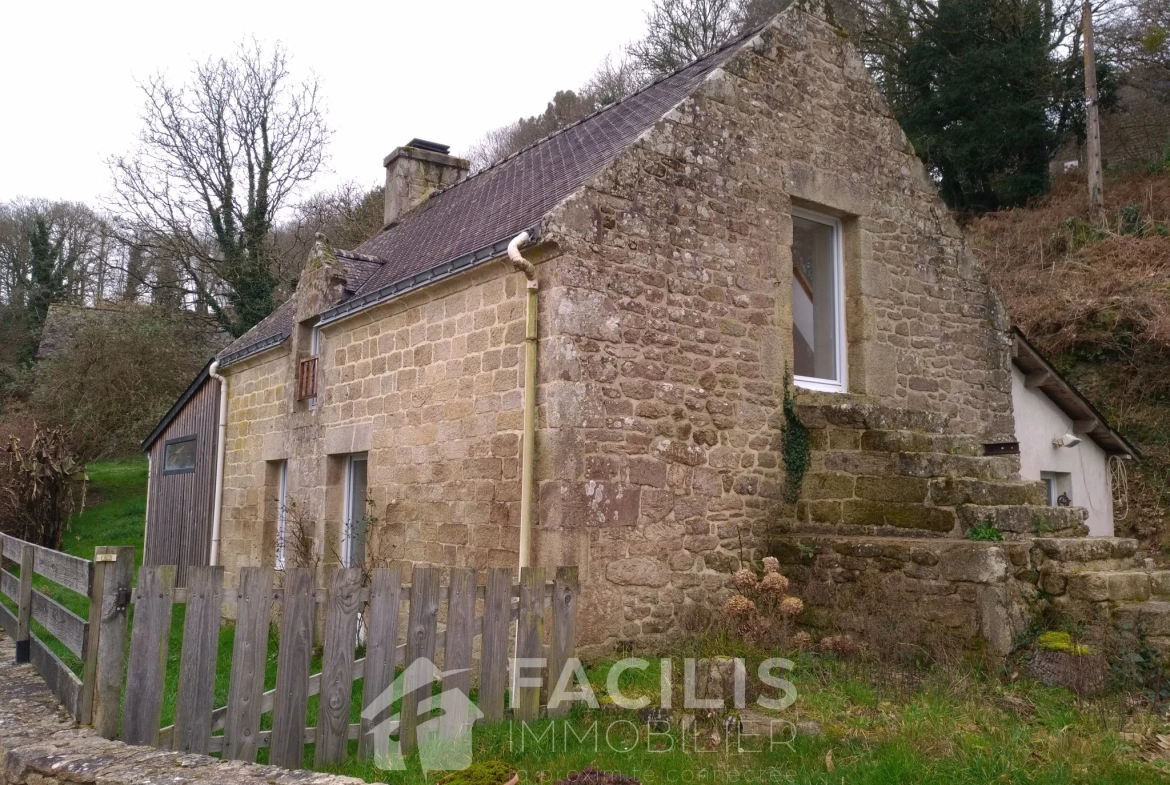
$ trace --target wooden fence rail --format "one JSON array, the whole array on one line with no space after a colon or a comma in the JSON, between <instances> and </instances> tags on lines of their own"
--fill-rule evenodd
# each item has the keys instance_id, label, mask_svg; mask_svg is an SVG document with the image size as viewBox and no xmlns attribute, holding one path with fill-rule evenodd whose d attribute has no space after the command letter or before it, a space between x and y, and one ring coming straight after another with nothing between
<instances>
[{"instance_id":1,"label":"wooden fence rail","mask_svg":"<svg viewBox=\"0 0 1170 785\"><path fill-rule=\"evenodd\" d=\"M374 569L365 583L359 569L331 570L323 588L316 569L243 568L237 587L225 587L223 567L192 567L185 587L175 587L175 566L143 566L133 587L134 548L99 547L91 562L0 534L0 592L17 603L15 613L0 603L0 625L17 643L18 660L31 662L74 718L108 738L196 753L220 752L224 758L254 762L259 749L268 747L270 764L301 767L306 744L314 744L316 766L342 763L355 739L362 759L374 756L373 729L393 727L404 755L417 746L421 728L448 730L468 717L446 709L436 719L429 700L435 683L466 698L478 684L478 708L486 721L503 720L509 708L517 719L536 719L574 650L577 570L564 566L547 582L543 568L524 568L517 583L510 568L476 570L415 565L410 586L397 568ZM185 604L174 724L160 728L174 604ZM226 616L236 620L226 705L214 706L221 619ZM84 619L33 585L33 575L88 598L89 614ZM275 618L280 628L275 689L264 690L270 626ZM79 679L31 627L34 621L83 663ZM515 623L515 662L526 667L506 709ZM361 722L350 722L356 679L361 679ZM309 698L319 695L316 725L310 725ZM310 672L316 645L322 648L321 672ZM135 608L127 653L129 607ZM271 713L271 729L260 729L265 715ZM17 573L5 568L7 562L20 566ZM397 701L386 699L393 684Z\"/></svg>"},{"instance_id":2,"label":"wooden fence rail","mask_svg":"<svg viewBox=\"0 0 1170 785\"><path fill-rule=\"evenodd\" d=\"M467 696L478 681L478 707L487 721L503 719L512 660L508 656L513 621L518 624L517 658L548 658L558 670L531 668L512 698L510 709L520 719L534 719L574 650L577 568L558 568L555 581L546 581L543 568L526 568L517 584L510 569L489 569L482 577L471 569L451 568L447 583L440 582L444 569L417 564L411 585L404 585L399 569L374 569L365 587L359 570L337 569L329 573L326 588L317 587L318 570L296 568L285 571L279 588L272 568L243 568L238 588L225 588L222 567L192 567L186 588L174 587L174 567L142 567L132 601L135 606L121 736L124 741L198 753L220 752L224 758L253 761L259 749L269 748L269 763L289 767L302 766L305 744L315 744L315 765L338 764L349 755L349 741L358 740L357 754L366 759L374 754L370 731L394 710L381 698L397 677L403 678L396 730L404 755L418 744L418 729L432 719L433 711L419 708L436 681ZM180 660L181 679L174 725L159 728L173 604L187 603ZM227 704L213 708L221 609L236 619ZM275 689L264 690L269 623L280 619ZM351 723L353 684L362 678L362 710L379 707L371 718ZM427 668L409 668L415 662L442 663L446 676L436 680ZM320 673L310 673L315 645L323 648ZM319 695L316 725L310 725L309 698ZM459 716L445 713L437 719L441 724L459 721ZM271 729L261 729L263 715L271 713Z\"/></svg>"},{"instance_id":3,"label":"wooden fence rail","mask_svg":"<svg viewBox=\"0 0 1170 785\"><path fill-rule=\"evenodd\" d=\"M16 642L18 662L30 662L76 721L108 728L117 718L117 710L110 707L112 682L120 682L122 662L116 638L125 636L125 602L119 614L117 602L120 588L127 598L134 558L134 548L98 548L93 562L0 534L0 592L17 604L16 613L0 604L0 625ZM34 586L34 575L88 599L88 618L83 618ZM82 662L82 677L78 677L32 629L34 621ZM107 632L107 649L113 647L115 656L102 652L101 634ZM2 567L6 561L19 565L19 576ZM104 678L105 691L98 688Z\"/></svg>"}]
</instances>

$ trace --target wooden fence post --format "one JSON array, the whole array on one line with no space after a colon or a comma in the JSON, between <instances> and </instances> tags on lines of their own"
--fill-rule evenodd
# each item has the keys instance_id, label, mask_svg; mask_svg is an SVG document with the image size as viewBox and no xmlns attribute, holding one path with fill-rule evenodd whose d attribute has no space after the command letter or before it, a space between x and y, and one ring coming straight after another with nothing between
<instances>
[{"instance_id":1,"label":"wooden fence post","mask_svg":"<svg viewBox=\"0 0 1170 785\"><path fill-rule=\"evenodd\" d=\"M120 714L129 602L134 562L134 547L98 546L95 550L90 596L89 626L82 680L79 724L91 724L102 737L110 739L117 737Z\"/></svg>"},{"instance_id":2,"label":"wooden fence post","mask_svg":"<svg viewBox=\"0 0 1170 785\"><path fill-rule=\"evenodd\" d=\"M567 662L574 655L575 639L575 617L578 588L578 567L557 567L552 604L552 629L549 649L548 694L550 698L563 675ZM561 704L555 707L548 704L548 717L559 717L567 715L569 704Z\"/></svg>"},{"instance_id":3,"label":"wooden fence post","mask_svg":"<svg viewBox=\"0 0 1170 785\"><path fill-rule=\"evenodd\" d=\"M412 572L411 594L405 654L406 677L403 683L403 696L400 713L401 721L399 730L402 754L406 757L417 745L418 706L420 701L430 695L432 672L423 673L417 661L421 659L433 664L435 653L438 610L439 570L429 565L416 565Z\"/></svg>"},{"instance_id":4,"label":"wooden fence post","mask_svg":"<svg viewBox=\"0 0 1170 785\"><path fill-rule=\"evenodd\" d=\"M375 702L393 683L396 664L396 649L398 633L402 577L399 568L379 568L372 571L370 601L366 618L367 642L363 683L363 712ZM362 717L359 745L359 755L363 760L373 758L374 741L369 735L372 728L378 725L376 715L370 718Z\"/></svg>"},{"instance_id":5,"label":"wooden fence post","mask_svg":"<svg viewBox=\"0 0 1170 785\"><path fill-rule=\"evenodd\" d=\"M481 652L481 674L479 696L479 707L487 721L498 721L503 719L508 670L507 654L511 612L512 569L496 567L487 570Z\"/></svg>"},{"instance_id":6,"label":"wooden fence post","mask_svg":"<svg viewBox=\"0 0 1170 785\"><path fill-rule=\"evenodd\" d=\"M444 651L444 672L449 673L443 680L443 695L456 691L465 697L470 695L476 595L476 573L474 569L452 568L450 572L447 621ZM464 729L470 729L470 700L457 699L442 707L443 711L440 717L440 738L448 739L453 738Z\"/></svg>"},{"instance_id":7,"label":"wooden fence post","mask_svg":"<svg viewBox=\"0 0 1170 785\"><path fill-rule=\"evenodd\" d=\"M254 762L259 744L262 699L273 593L273 570L269 568L246 567L242 569L238 593L237 616L222 755L224 759L232 759Z\"/></svg>"},{"instance_id":8,"label":"wooden fence post","mask_svg":"<svg viewBox=\"0 0 1170 785\"><path fill-rule=\"evenodd\" d=\"M179 682L172 748L181 752L205 754L209 751L218 649L223 590L224 570L222 566L193 566L188 570L187 581L188 594L180 665L182 677Z\"/></svg>"},{"instance_id":9,"label":"wooden fence post","mask_svg":"<svg viewBox=\"0 0 1170 785\"><path fill-rule=\"evenodd\" d=\"M545 590L544 569L540 567L524 567L521 572L515 667L517 668L516 691L512 699L512 706L515 710L515 717L520 720L536 720L540 713L540 686L521 686L521 680L532 677L520 677L519 670L522 662L529 668L540 659L543 633L544 597Z\"/></svg>"},{"instance_id":10,"label":"wooden fence post","mask_svg":"<svg viewBox=\"0 0 1170 785\"><path fill-rule=\"evenodd\" d=\"M328 604L324 633L324 649L320 682L315 753L315 767L344 762L347 750L358 617L360 610L361 569L357 568L339 569L333 571L329 583Z\"/></svg>"},{"instance_id":11,"label":"wooden fence post","mask_svg":"<svg viewBox=\"0 0 1170 785\"><path fill-rule=\"evenodd\" d=\"M15 659L15 663L26 663L30 662L31 646L31 625L33 581L35 554L35 549L33 545L26 543L22 546L21 557L21 565L18 604L18 616Z\"/></svg>"},{"instance_id":12,"label":"wooden fence post","mask_svg":"<svg viewBox=\"0 0 1170 785\"><path fill-rule=\"evenodd\" d=\"M121 737L125 743L153 746L158 746L160 723L172 613L173 594L176 572L176 566L144 566L139 571L134 623L131 638L131 646L127 677L128 687L134 687L127 690Z\"/></svg>"},{"instance_id":13,"label":"wooden fence post","mask_svg":"<svg viewBox=\"0 0 1170 785\"><path fill-rule=\"evenodd\" d=\"M313 622L315 611L316 570L312 568L293 568L286 571L282 608L276 689L269 757L270 764L290 768L299 768L303 766L305 725L307 709L311 660L313 653Z\"/></svg>"}]
</instances>

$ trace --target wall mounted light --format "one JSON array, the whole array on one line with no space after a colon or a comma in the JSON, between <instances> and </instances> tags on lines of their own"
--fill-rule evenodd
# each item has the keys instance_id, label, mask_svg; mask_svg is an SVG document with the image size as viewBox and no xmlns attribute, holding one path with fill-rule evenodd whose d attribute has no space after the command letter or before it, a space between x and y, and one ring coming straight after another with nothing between
<instances>
[{"instance_id":1,"label":"wall mounted light","mask_svg":"<svg viewBox=\"0 0 1170 785\"><path fill-rule=\"evenodd\" d=\"M1074 447L1080 444L1082 440L1081 438L1071 433L1067 433L1062 436L1053 439L1052 444L1054 448L1066 447L1069 448Z\"/></svg>"}]
</instances>

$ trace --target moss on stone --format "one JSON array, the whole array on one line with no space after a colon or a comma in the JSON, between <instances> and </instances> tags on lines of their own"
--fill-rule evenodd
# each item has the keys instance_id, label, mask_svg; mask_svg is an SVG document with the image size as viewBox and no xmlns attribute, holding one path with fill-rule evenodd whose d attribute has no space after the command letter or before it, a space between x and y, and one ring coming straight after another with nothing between
<instances>
[{"instance_id":1,"label":"moss on stone","mask_svg":"<svg viewBox=\"0 0 1170 785\"><path fill-rule=\"evenodd\" d=\"M1073 642L1071 635L1067 632L1055 631L1050 631L1042 634L1036 639L1036 646L1047 651L1062 652L1074 655L1092 655L1093 651L1089 646Z\"/></svg>"}]
</instances>

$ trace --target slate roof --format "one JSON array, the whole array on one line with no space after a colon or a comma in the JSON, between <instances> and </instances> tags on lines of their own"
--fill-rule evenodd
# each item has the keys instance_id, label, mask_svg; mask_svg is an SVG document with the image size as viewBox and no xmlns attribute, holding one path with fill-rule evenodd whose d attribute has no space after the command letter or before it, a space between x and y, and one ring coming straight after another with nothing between
<instances>
[{"instance_id":1,"label":"slate roof","mask_svg":"<svg viewBox=\"0 0 1170 785\"><path fill-rule=\"evenodd\" d=\"M635 93L568 126L501 161L437 193L354 250L383 262L354 293L365 307L379 301L378 293L384 290L388 298L398 291L397 283L473 253L478 261L500 255L494 248L530 228L687 97L761 29L763 25L736 38L716 50ZM287 303L235 342L220 357L224 365L261 350L291 331L293 314Z\"/></svg>"}]
</instances>

